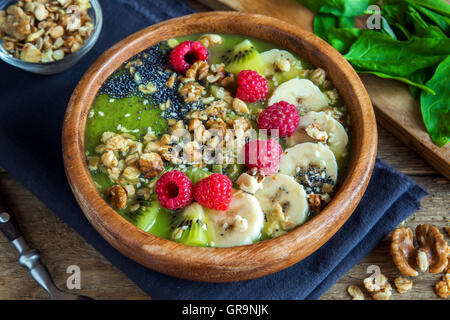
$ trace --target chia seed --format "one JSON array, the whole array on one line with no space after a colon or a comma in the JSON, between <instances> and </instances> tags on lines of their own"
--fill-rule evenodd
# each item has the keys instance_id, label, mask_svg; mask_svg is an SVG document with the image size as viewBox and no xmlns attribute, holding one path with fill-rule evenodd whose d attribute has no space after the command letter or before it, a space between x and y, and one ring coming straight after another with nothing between
<instances>
[{"instance_id":1,"label":"chia seed","mask_svg":"<svg viewBox=\"0 0 450 320\"><path fill-rule=\"evenodd\" d=\"M165 41L161 43L151 47L136 55L124 63L122 67L115 72L106 80L99 91L99 94L108 94L110 99L119 99L134 96L141 98L154 106L157 106L170 100L171 102L166 114L170 114L170 116L178 120L185 118L186 113L195 108L203 109L203 104L201 101L189 103L185 103L183 99L178 92L178 87L182 83L177 79L171 89L167 87L166 83L173 72L167 73L163 71L167 69L169 58L169 49ZM142 65L134 64L135 72L140 74L139 83L146 84L150 82L156 86L157 90L151 94L145 94L139 90L139 86L134 77L124 66L128 63L139 58L142 62Z\"/></svg>"}]
</instances>

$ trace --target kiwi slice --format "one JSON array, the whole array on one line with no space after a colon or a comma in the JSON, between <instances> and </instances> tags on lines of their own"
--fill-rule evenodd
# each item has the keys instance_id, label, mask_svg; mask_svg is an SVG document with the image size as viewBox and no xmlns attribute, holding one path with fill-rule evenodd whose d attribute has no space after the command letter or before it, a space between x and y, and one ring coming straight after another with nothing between
<instances>
[{"instance_id":1,"label":"kiwi slice","mask_svg":"<svg viewBox=\"0 0 450 320\"><path fill-rule=\"evenodd\" d=\"M210 171L205 168L201 168L189 167L185 172L186 176L191 180L194 185L200 181L202 179L207 177L212 174Z\"/></svg>"},{"instance_id":2,"label":"kiwi slice","mask_svg":"<svg viewBox=\"0 0 450 320\"><path fill-rule=\"evenodd\" d=\"M146 202L147 206L141 206L137 211L131 212L126 215L126 218L135 225L141 229L147 232L152 228L155 223L157 219L158 213L163 209L156 199L150 202Z\"/></svg>"},{"instance_id":3,"label":"kiwi slice","mask_svg":"<svg viewBox=\"0 0 450 320\"><path fill-rule=\"evenodd\" d=\"M264 66L264 61L259 53L250 41L246 39L227 51L221 58L226 70L236 75L243 70L253 70L261 73Z\"/></svg>"},{"instance_id":4,"label":"kiwi slice","mask_svg":"<svg viewBox=\"0 0 450 320\"><path fill-rule=\"evenodd\" d=\"M200 204L195 202L190 205L184 209L184 210L179 216L175 218L173 226L172 240L188 245L193 246L207 246L209 242L209 238L207 229L206 218L203 208Z\"/></svg>"}]
</instances>

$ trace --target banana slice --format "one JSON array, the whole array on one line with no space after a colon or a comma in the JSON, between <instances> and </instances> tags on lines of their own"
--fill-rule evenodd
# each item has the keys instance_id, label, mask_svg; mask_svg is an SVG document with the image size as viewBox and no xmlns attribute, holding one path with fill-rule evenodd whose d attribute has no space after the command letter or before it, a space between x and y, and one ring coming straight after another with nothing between
<instances>
[{"instance_id":1,"label":"banana slice","mask_svg":"<svg viewBox=\"0 0 450 320\"><path fill-rule=\"evenodd\" d=\"M291 147L299 143L320 141L326 143L334 154L336 158L342 158L347 153L348 137L346 130L339 122L324 112L320 112L310 111L301 117L299 125L294 134L286 139L287 146Z\"/></svg>"},{"instance_id":2,"label":"banana slice","mask_svg":"<svg viewBox=\"0 0 450 320\"><path fill-rule=\"evenodd\" d=\"M308 209L309 209L306 193L302 185L298 184L293 178L284 174L278 173L265 178L262 189L258 190L255 194L266 217L266 223L264 228L264 232L271 237L280 235L305 222L307 218Z\"/></svg>"},{"instance_id":3,"label":"banana slice","mask_svg":"<svg viewBox=\"0 0 450 320\"><path fill-rule=\"evenodd\" d=\"M296 78L285 82L278 86L274 91L268 102L268 106L280 101L285 101L296 106L298 110L305 109L308 111L318 111L327 106L328 104L326 97L314 83L307 79L296 79Z\"/></svg>"},{"instance_id":4,"label":"banana slice","mask_svg":"<svg viewBox=\"0 0 450 320\"><path fill-rule=\"evenodd\" d=\"M264 225L264 216L259 203L255 197L240 190L233 190L230 206L226 212L208 209L206 210L209 219L208 226L212 246L219 247L227 247L251 244L255 240L259 238L262 229Z\"/></svg>"},{"instance_id":5,"label":"banana slice","mask_svg":"<svg viewBox=\"0 0 450 320\"><path fill-rule=\"evenodd\" d=\"M263 75L267 78L271 78L275 81L275 85L294 78L300 74L302 70L302 65L300 61L296 57L286 50L273 49L261 53L261 56L264 62L263 71Z\"/></svg>"},{"instance_id":6,"label":"banana slice","mask_svg":"<svg viewBox=\"0 0 450 320\"><path fill-rule=\"evenodd\" d=\"M286 149L281 156L279 167L279 172L290 176L297 177L300 183L302 183L308 192L316 193L329 192L335 184L338 176L338 167L335 156L328 146L321 143L308 143L302 143L290 148Z\"/></svg>"}]
</instances>

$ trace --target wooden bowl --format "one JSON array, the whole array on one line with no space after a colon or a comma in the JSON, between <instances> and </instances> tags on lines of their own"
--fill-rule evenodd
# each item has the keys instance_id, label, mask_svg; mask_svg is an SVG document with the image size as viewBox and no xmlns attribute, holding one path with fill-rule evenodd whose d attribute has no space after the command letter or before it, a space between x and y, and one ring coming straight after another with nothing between
<instances>
[{"instance_id":1,"label":"wooden bowl","mask_svg":"<svg viewBox=\"0 0 450 320\"><path fill-rule=\"evenodd\" d=\"M65 116L63 132L63 154L67 177L77 200L89 221L110 244L126 256L149 268L171 276L193 280L213 282L227 282L251 279L271 274L297 263L315 251L331 238L350 216L362 197L370 178L375 159L377 146L377 135L375 117L369 97L357 74L343 57L324 41L307 31L276 19L260 15L232 12L209 12L190 15L166 21L146 28L124 39L105 52L87 71L74 91ZM90 108L102 83L125 61L148 47L170 38L199 33L228 33L254 37L268 41L296 53L316 66L324 68L348 107L352 122L351 132L352 142L351 157L345 178L334 198L321 213L301 226L282 236L250 245L227 248L192 247L160 238L145 232L127 221L118 214L102 199L95 186L86 165L84 139L86 123Z\"/></svg>"}]
</instances>

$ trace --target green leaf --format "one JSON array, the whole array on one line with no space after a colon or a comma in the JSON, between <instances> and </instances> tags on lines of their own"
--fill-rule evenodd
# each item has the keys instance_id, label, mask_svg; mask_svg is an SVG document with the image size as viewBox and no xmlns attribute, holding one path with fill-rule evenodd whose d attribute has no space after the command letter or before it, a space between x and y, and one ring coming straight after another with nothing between
<instances>
[{"instance_id":1,"label":"green leaf","mask_svg":"<svg viewBox=\"0 0 450 320\"><path fill-rule=\"evenodd\" d=\"M434 66L432 67L419 70L412 74L408 76L408 79L412 82L425 85L425 84L433 75L435 71L435 67ZM420 101L420 96L422 91L420 87L412 85L411 84L409 88L411 93L416 100ZM426 87L428 92L435 94L435 92L430 88Z\"/></svg>"},{"instance_id":2,"label":"green leaf","mask_svg":"<svg viewBox=\"0 0 450 320\"><path fill-rule=\"evenodd\" d=\"M433 11L423 7L414 5L414 8L418 11L426 18L430 21L434 23L448 36L450 36L450 18L439 14Z\"/></svg>"},{"instance_id":3,"label":"green leaf","mask_svg":"<svg viewBox=\"0 0 450 320\"><path fill-rule=\"evenodd\" d=\"M446 2L442 0L383 0L383 4L389 4L408 3L416 7L420 6L428 9L445 16L450 17L450 5Z\"/></svg>"},{"instance_id":4,"label":"green leaf","mask_svg":"<svg viewBox=\"0 0 450 320\"><path fill-rule=\"evenodd\" d=\"M382 14L391 25L402 33L405 39L409 39L415 35L420 37L429 38L442 38L446 37L445 33L437 26L431 25L425 21L417 10L406 2L390 5L383 5L381 9L382 10Z\"/></svg>"},{"instance_id":5,"label":"green leaf","mask_svg":"<svg viewBox=\"0 0 450 320\"><path fill-rule=\"evenodd\" d=\"M338 51L343 54L349 51L350 48L357 39L362 32L368 32L361 29L355 28L331 28L328 32L328 42ZM369 32L374 32L373 30Z\"/></svg>"},{"instance_id":6,"label":"green leaf","mask_svg":"<svg viewBox=\"0 0 450 320\"><path fill-rule=\"evenodd\" d=\"M366 32L360 34L358 38L344 57L353 65L355 69L363 71L374 71L398 77L404 77L410 75L418 70L437 65L450 54L450 39L418 38L414 37L407 41L401 41L395 40L388 36L377 32Z\"/></svg>"},{"instance_id":7,"label":"green leaf","mask_svg":"<svg viewBox=\"0 0 450 320\"><path fill-rule=\"evenodd\" d=\"M364 73L373 74L379 77L384 78L392 79L403 82L409 85L414 87L419 88L432 94L436 93L430 88L423 84L419 82L416 82L412 80L405 77L399 77L386 74L380 72L372 71L365 71L355 70L359 73Z\"/></svg>"},{"instance_id":8,"label":"green leaf","mask_svg":"<svg viewBox=\"0 0 450 320\"><path fill-rule=\"evenodd\" d=\"M433 77L425 84L436 92L436 96L426 92L422 92L421 99L421 110L425 126L432 139L438 146L443 147L450 141L450 91L447 86L450 82L450 55L445 60L440 63Z\"/></svg>"},{"instance_id":9,"label":"green leaf","mask_svg":"<svg viewBox=\"0 0 450 320\"><path fill-rule=\"evenodd\" d=\"M333 15L327 14L316 14L314 21L314 33L323 39L327 41L328 39L328 33L331 28L354 28L354 17L338 17Z\"/></svg>"},{"instance_id":10,"label":"green leaf","mask_svg":"<svg viewBox=\"0 0 450 320\"><path fill-rule=\"evenodd\" d=\"M370 0L296 0L301 4L313 11L319 13L331 14L337 16L351 17L355 17L363 14L364 12L370 4Z\"/></svg>"}]
</instances>

